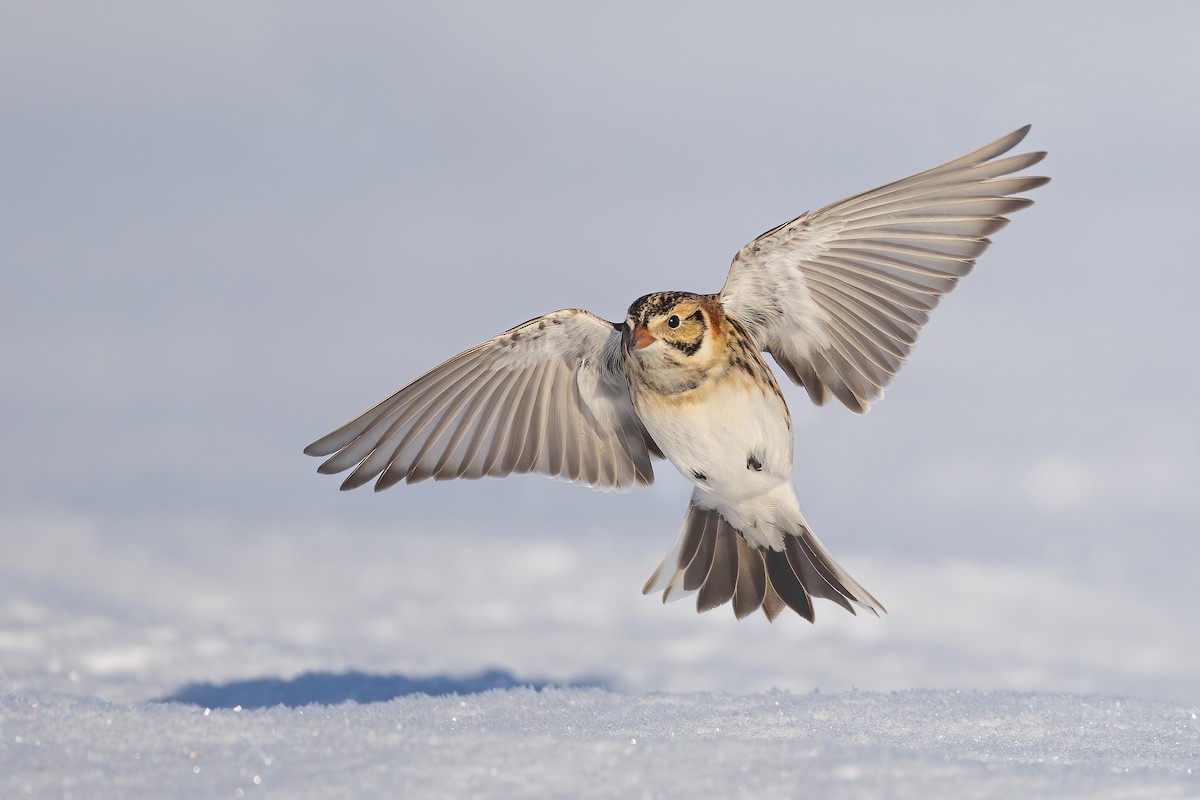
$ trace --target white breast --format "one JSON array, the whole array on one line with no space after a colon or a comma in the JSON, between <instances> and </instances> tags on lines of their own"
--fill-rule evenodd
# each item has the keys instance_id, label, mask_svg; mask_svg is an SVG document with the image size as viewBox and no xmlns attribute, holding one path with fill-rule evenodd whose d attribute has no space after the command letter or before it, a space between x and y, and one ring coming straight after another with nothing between
<instances>
[{"instance_id":1,"label":"white breast","mask_svg":"<svg viewBox=\"0 0 1200 800\"><path fill-rule=\"evenodd\" d=\"M792 467L792 441L788 411L782 398L769 387L762 386L740 371L733 371L719 380L680 395L666 397L647 393L634 398L635 406L647 429L666 456L684 476L703 489L714 494L722 505L762 494L784 482L790 482Z\"/></svg>"}]
</instances>

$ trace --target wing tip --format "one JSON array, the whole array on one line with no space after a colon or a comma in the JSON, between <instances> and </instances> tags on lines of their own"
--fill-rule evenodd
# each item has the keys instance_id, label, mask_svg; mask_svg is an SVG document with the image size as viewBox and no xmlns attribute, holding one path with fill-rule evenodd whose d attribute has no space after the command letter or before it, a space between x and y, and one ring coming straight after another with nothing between
<instances>
[{"instance_id":1,"label":"wing tip","mask_svg":"<svg viewBox=\"0 0 1200 800\"><path fill-rule=\"evenodd\" d=\"M325 436L307 445L303 450L303 454L308 456L319 457L327 456L335 452L337 448L329 445L328 442L329 437Z\"/></svg>"},{"instance_id":2,"label":"wing tip","mask_svg":"<svg viewBox=\"0 0 1200 800\"><path fill-rule=\"evenodd\" d=\"M358 487L361 484L351 484L348 479L342 482L339 486L339 492L345 492L350 491Z\"/></svg>"},{"instance_id":3,"label":"wing tip","mask_svg":"<svg viewBox=\"0 0 1200 800\"><path fill-rule=\"evenodd\" d=\"M1026 180L1026 186L1020 191L1031 191L1042 187L1051 182L1051 178L1048 176L1029 176ZM1039 155L1045 156L1044 152Z\"/></svg>"},{"instance_id":4,"label":"wing tip","mask_svg":"<svg viewBox=\"0 0 1200 800\"><path fill-rule=\"evenodd\" d=\"M327 475L336 474L344 470L333 463L333 459L329 459L318 466L317 469L318 474Z\"/></svg>"},{"instance_id":5,"label":"wing tip","mask_svg":"<svg viewBox=\"0 0 1200 800\"><path fill-rule=\"evenodd\" d=\"M1032 128L1032 123L1028 123L1001 137L991 144L984 147L979 152L984 152L991 151L994 147L997 151L983 160L989 160L1010 150L1022 142L1027 136Z\"/></svg>"}]
</instances>

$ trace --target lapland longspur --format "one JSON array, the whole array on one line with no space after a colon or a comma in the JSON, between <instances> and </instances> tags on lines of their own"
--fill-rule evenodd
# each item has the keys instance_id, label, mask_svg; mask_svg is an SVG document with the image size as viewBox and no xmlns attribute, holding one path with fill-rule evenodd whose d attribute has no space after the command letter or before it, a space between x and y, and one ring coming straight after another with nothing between
<instances>
[{"instance_id":1,"label":"lapland longspur","mask_svg":"<svg viewBox=\"0 0 1200 800\"><path fill-rule=\"evenodd\" d=\"M1016 195L1047 183L1046 177L1012 175L1043 160L1042 151L999 158L1026 137L1028 126L958 159L797 217L759 236L736 254L720 293L660 292L635 300L622 323L611 323L580 309L562 310L531 320L457 355L304 450L309 455L330 457L319 466L321 474L352 470L341 486L348 490L374 480L377 491L398 483L538 472L601 488L624 488L653 481L652 459L665 457L695 486L680 535L643 591L663 590L663 600L696 592L700 611L730 602L738 619L760 608L773 620L786 606L812 621L814 596L829 599L854 613L855 603L878 614L883 606L836 563L806 524L792 483L793 443L789 410L762 352L767 352L818 406L833 396L855 412L865 412L899 370L933 307L971 268L1010 214L1032 203Z\"/></svg>"}]
</instances>

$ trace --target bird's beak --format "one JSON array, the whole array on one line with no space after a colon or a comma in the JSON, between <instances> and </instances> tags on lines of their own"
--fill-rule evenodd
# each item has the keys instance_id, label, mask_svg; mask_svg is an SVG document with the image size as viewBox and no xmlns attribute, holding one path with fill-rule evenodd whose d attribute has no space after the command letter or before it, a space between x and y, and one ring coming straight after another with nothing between
<instances>
[{"instance_id":1,"label":"bird's beak","mask_svg":"<svg viewBox=\"0 0 1200 800\"><path fill-rule=\"evenodd\" d=\"M628 334L628 345L630 349L642 349L656 340L649 332L646 326L641 323L637 323L633 329Z\"/></svg>"}]
</instances>

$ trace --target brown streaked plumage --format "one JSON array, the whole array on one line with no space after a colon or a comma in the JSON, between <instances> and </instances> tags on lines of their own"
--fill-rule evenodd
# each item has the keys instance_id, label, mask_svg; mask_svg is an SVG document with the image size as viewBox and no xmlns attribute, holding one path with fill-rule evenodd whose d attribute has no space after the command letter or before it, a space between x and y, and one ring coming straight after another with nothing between
<instances>
[{"instance_id":1,"label":"brown streaked plumage","mask_svg":"<svg viewBox=\"0 0 1200 800\"><path fill-rule=\"evenodd\" d=\"M695 592L701 612L730 602L738 619L761 608L770 620L787 608L812 621L814 598L825 598L853 612L856 604L877 613L884 607L835 562L806 524L792 484L792 430L787 405L761 353L769 353L818 406L832 396L859 414L880 398L910 351L930 312L970 269L1011 214L1032 202L1016 195L1047 183L1045 177L1013 175L1043 160L1039 151L1004 157L1028 133L1028 126L958 159L824 207L769 230L736 253L721 293L660 292L638 298L618 325L578 309L561 310L518 326L443 363L342 427L309 445L305 453L325 457L320 473L349 472L343 490L375 481L376 491L398 483L538 472L610 490L653 482L652 458L667 458L695 486L680 535L643 591L663 590L663 601Z\"/></svg>"}]
</instances>

